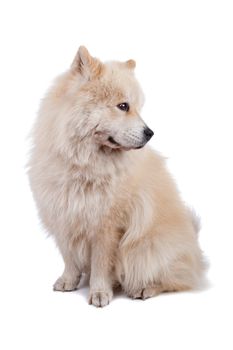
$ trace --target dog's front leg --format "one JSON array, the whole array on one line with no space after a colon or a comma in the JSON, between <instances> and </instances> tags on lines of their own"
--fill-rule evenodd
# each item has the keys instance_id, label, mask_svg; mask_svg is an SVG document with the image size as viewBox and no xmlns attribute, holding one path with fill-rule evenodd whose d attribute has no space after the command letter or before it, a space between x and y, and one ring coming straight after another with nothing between
<instances>
[{"instance_id":1,"label":"dog's front leg","mask_svg":"<svg viewBox=\"0 0 233 350\"><path fill-rule=\"evenodd\" d=\"M112 288L113 280L112 273L115 247L116 243L115 239L110 232L103 232L95 236L92 241L91 264L90 286L90 290L89 303L98 307L102 307L107 305L111 300L113 296L113 286Z\"/></svg>"}]
</instances>

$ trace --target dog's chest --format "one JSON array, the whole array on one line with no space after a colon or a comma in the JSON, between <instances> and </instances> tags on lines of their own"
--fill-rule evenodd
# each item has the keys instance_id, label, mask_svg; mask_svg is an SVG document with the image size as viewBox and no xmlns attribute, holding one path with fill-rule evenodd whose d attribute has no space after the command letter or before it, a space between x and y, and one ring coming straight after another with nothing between
<instances>
[{"instance_id":1,"label":"dog's chest","mask_svg":"<svg viewBox=\"0 0 233 350\"><path fill-rule=\"evenodd\" d=\"M114 188L113 183L106 179L101 179L101 181L90 181L84 178L80 177L72 181L69 181L64 188L65 194L64 199L66 197L64 205L65 208L67 221L71 223L73 227L78 227L79 233L84 233L88 232L90 234L102 225L103 218L107 215L110 208L112 204Z\"/></svg>"}]
</instances>

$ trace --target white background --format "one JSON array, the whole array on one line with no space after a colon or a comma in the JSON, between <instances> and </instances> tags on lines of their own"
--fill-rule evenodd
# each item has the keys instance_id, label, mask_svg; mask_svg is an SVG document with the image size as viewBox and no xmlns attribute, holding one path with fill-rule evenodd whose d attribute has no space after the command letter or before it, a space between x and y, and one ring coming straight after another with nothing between
<instances>
[{"instance_id":1,"label":"white background","mask_svg":"<svg viewBox=\"0 0 233 350\"><path fill-rule=\"evenodd\" d=\"M0 85L1 89L0 112L1 217L0 224L0 277L0 301L1 335L2 349L165 349L233 349L232 337L233 247L232 200L233 196L232 143L233 93L233 21L232 1L199 0L157 1L84 1L1 1L0 16ZM121 295L117 296L107 308L99 309L87 304L87 287L72 293L54 293L51 285L62 271L63 264L51 238L47 239L39 224L24 168L30 143L26 138L34 121L40 100L54 76L68 68L80 44L86 45L92 54L104 60L113 59L125 60L133 58L137 61L137 74L146 95L146 104L142 115L155 134L150 144L168 157L168 165L178 183L184 199L194 207L202 218L202 229L200 233L200 243L211 264L209 272L210 287L202 292L167 294L145 301L133 301Z\"/></svg>"}]
</instances>

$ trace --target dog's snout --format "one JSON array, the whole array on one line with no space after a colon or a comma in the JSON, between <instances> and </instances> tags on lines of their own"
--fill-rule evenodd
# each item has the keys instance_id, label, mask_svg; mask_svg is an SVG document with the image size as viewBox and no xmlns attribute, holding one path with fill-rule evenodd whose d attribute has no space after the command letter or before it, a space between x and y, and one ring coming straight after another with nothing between
<instances>
[{"instance_id":1,"label":"dog's snout","mask_svg":"<svg viewBox=\"0 0 233 350\"><path fill-rule=\"evenodd\" d=\"M144 129L144 135L146 140L149 141L154 134L154 133L150 128L146 127Z\"/></svg>"}]
</instances>

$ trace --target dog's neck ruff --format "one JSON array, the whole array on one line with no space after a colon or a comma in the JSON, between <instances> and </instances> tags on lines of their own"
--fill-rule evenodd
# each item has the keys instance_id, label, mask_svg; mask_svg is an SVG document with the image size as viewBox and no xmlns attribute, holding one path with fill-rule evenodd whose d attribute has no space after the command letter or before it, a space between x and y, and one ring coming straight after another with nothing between
<instances>
[{"instance_id":1,"label":"dog's neck ruff","mask_svg":"<svg viewBox=\"0 0 233 350\"><path fill-rule=\"evenodd\" d=\"M96 144L91 140L84 140L78 143L75 152L72 152L72 156L68 160L71 166L75 171L79 173L81 177L87 181L96 182L101 182L106 180L111 181L111 179L121 178L121 175L125 174L129 171L126 170L130 167L131 158L130 153L135 151L124 151L117 149L112 149L106 146L103 146Z\"/></svg>"}]
</instances>

